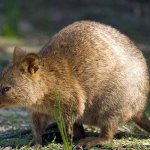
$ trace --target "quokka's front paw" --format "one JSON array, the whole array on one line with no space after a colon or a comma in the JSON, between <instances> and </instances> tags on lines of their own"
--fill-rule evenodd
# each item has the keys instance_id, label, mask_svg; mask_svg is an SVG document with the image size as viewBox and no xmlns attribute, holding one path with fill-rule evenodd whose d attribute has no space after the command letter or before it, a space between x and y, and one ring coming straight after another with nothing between
<instances>
[{"instance_id":1,"label":"quokka's front paw","mask_svg":"<svg viewBox=\"0 0 150 150\"><path fill-rule=\"evenodd\" d=\"M28 146L33 147L37 147L35 148L42 147L42 142L36 142L33 138L28 145Z\"/></svg>"},{"instance_id":2,"label":"quokka's front paw","mask_svg":"<svg viewBox=\"0 0 150 150\"><path fill-rule=\"evenodd\" d=\"M79 148L77 147L87 148L96 147L94 146L99 147L100 147L106 144L109 144L110 142L110 140L104 138L96 137L87 137L85 138L80 140L77 145L76 147Z\"/></svg>"}]
</instances>

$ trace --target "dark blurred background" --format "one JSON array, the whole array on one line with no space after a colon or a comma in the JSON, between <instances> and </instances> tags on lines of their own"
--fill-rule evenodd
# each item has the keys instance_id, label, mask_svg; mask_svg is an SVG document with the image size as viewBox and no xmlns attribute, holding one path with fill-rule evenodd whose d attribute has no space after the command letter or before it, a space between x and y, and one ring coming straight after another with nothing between
<instances>
[{"instance_id":1,"label":"dark blurred background","mask_svg":"<svg viewBox=\"0 0 150 150\"><path fill-rule=\"evenodd\" d=\"M13 50L14 45L24 47L27 51L38 51L41 47L48 39L51 36L65 26L75 21L80 20L92 20L101 22L107 24L111 25L127 35L145 52L148 61L149 56L147 53L149 52L150 48L150 0L0 0L0 54L1 66L6 64L10 58L10 54L14 51Z\"/></svg>"}]
</instances>

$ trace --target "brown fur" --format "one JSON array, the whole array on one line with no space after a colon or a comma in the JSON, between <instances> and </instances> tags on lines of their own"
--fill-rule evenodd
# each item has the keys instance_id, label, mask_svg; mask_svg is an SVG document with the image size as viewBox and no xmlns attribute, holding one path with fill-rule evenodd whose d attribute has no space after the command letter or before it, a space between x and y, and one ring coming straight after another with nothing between
<instances>
[{"instance_id":1,"label":"brown fur","mask_svg":"<svg viewBox=\"0 0 150 150\"><path fill-rule=\"evenodd\" d=\"M65 122L67 126L68 132L70 132L72 122L71 116L72 112L74 116L73 120L78 129L79 127L84 135L82 124L94 125L100 127L102 131L100 138L86 138L80 141L79 140L79 145L85 145L92 146L100 144L110 143L119 125L132 120L134 121L145 130L150 132L150 122L144 114L145 108L147 104L147 99L149 91L149 79L147 66L144 58L141 52L128 38L115 29L109 26L94 22L86 21L81 21L72 24L63 29L51 38L51 39L42 49L38 54L27 54L19 49L17 47L14 52L13 62L3 71L1 78L1 87L3 88L9 86L12 88L7 92L0 95L0 107L21 106L27 107L32 113L33 126L34 142L37 144L42 144L41 136L45 129L48 121L52 114L58 114L55 105L56 97L55 93L57 90L60 94L60 99Z\"/></svg>"}]
</instances>

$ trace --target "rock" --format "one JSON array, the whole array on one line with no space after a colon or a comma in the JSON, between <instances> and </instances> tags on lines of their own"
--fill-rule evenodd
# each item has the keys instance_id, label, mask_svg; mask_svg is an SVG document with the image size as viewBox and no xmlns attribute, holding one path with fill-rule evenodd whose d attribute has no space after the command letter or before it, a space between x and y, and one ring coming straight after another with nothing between
<instances>
[{"instance_id":1,"label":"rock","mask_svg":"<svg viewBox=\"0 0 150 150\"><path fill-rule=\"evenodd\" d=\"M12 147L8 146L9 147L6 147L2 150L13 150Z\"/></svg>"}]
</instances>

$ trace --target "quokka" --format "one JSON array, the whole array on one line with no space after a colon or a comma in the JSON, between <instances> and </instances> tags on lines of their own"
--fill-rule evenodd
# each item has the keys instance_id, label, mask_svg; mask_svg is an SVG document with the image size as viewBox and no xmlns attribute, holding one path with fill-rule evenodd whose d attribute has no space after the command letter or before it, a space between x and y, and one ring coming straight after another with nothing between
<instances>
[{"instance_id":1,"label":"quokka","mask_svg":"<svg viewBox=\"0 0 150 150\"><path fill-rule=\"evenodd\" d=\"M31 111L32 117L32 126L34 139L33 139L32 144L42 144L42 135L48 123L49 119L53 117L51 114L57 114L55 106L55 91L59 92L61 97L60 100L64 119L67 129L68 136L70 133L70 129L72 124L71 115L73 111L73 122L75 127L74 134L78 133L81 137L84 133L82 125L84 124L93 125L101 128L101 133L99 137L89 137L81 139L77 144L82 146L86 145L90 146L101 145L111 142L116 132L118 126L123 124L129 121L133 121L142 128L150 133L150 122L144 113L148 102L149 84L149 80L148 69L142 53L129 38L122 34L117 30L109 26L95 22L89 21L78 21L66 27L52 37L44 47L37 54L33 53L27 53L16 47L13 54L13 60L3 71L0 80L1 87L0 100L0 108L21 106L27 108Z\"/></svg>"}]
</instances>

